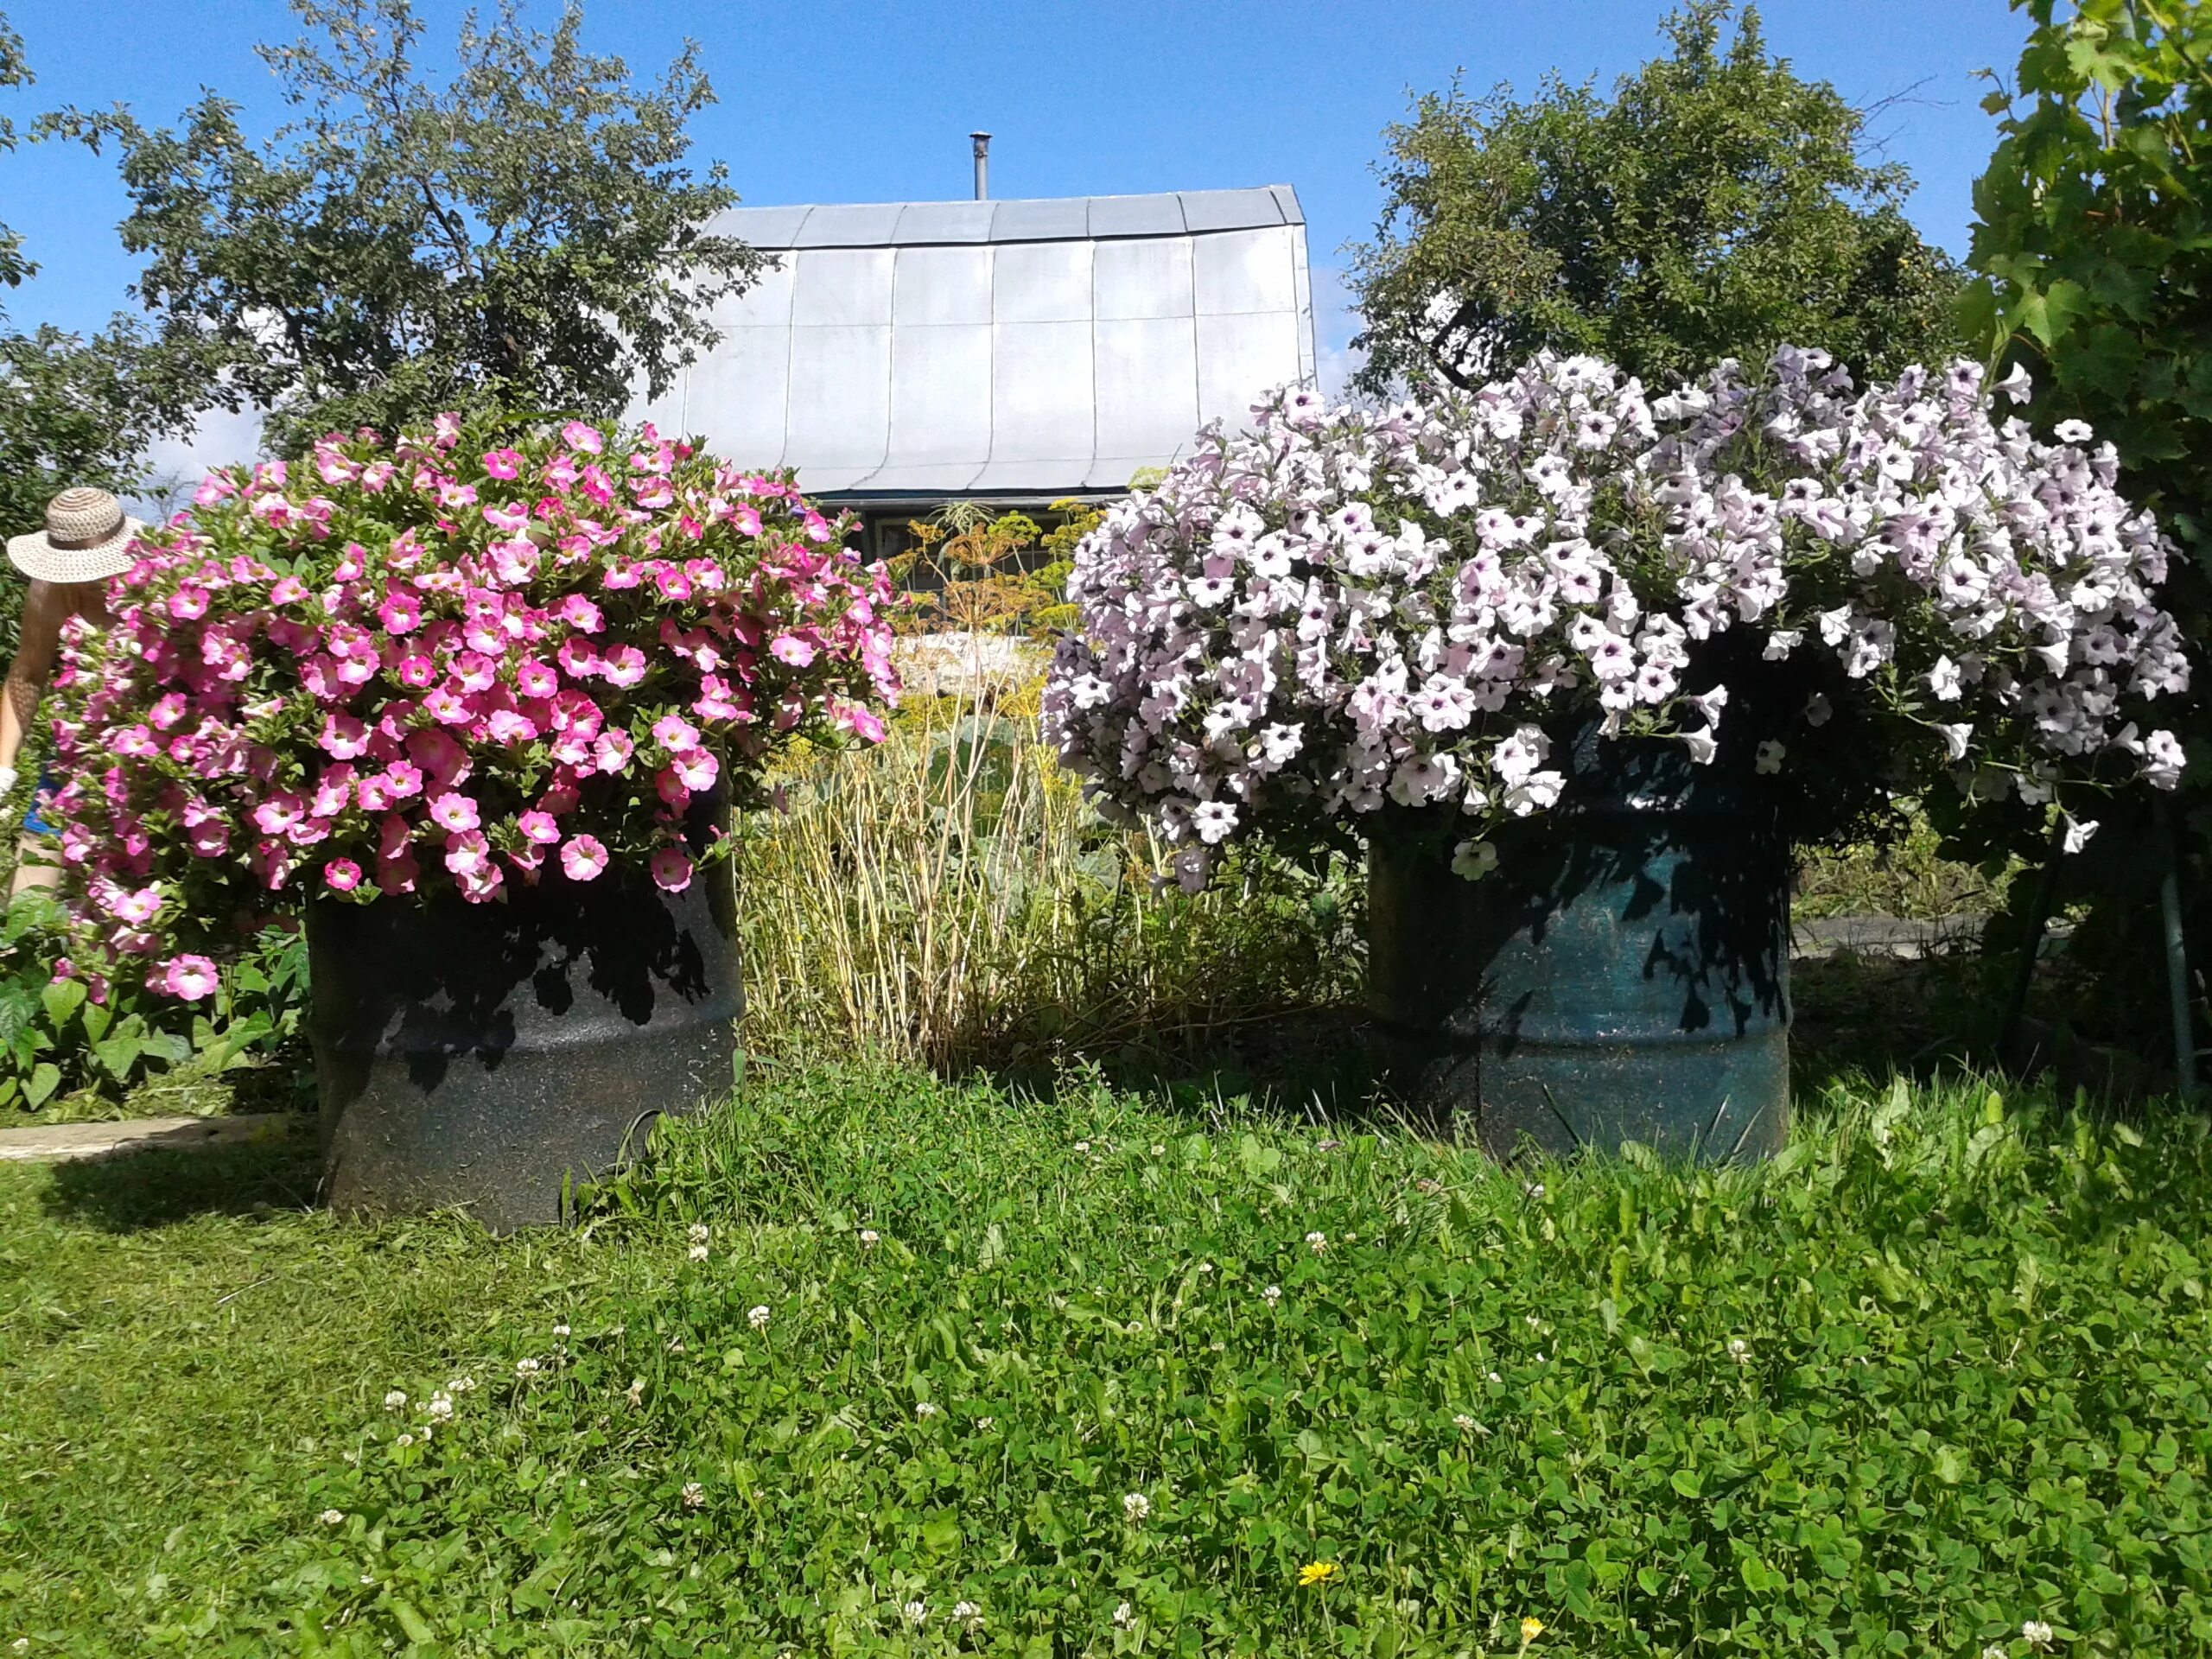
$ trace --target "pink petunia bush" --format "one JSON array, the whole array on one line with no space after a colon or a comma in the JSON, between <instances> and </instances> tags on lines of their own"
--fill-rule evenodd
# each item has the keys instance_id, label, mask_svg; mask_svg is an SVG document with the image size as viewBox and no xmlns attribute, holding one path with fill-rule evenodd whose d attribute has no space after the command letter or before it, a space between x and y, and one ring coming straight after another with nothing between
<instances>
[{"instance_id":1,"label":"pink petunia bush","mask_svg":"<svg viewBox=\"0 0 2212 1659\"><path fill-rule=\"evenodd\" d=\"M843 545L847 524L815 511L787 478L730 467L658 435L571 422L554 431L499 430L489 443L442 416L429 438L329 437L306 461L215 472L170 524L141 537L135 566L109 586L110 626L66 630L54 728L59 842L80 922L111 956L142 960L149 985L187 999L207 995L219 958L266 913L316 898L365 902L453 892L482 904L554 872L579 883L629 868L677 892L728 848L694 805L717 791L748 805L775 751L795 739L875 742L885 731L874 705L894 702L888 575Z\"/></svg>"},{"instance_id":2,"label":"pink petunia bush","mask_svg":"<svg viewBox=\"0 0 2212 1659\"><path fill-rule=\"evenodd\" d=\"M1393 822L1448 823L1455 868L1478 876L1496 861L1495 827L1553 806L1578 732L1675 740L1698 764L1732 764L1764 789L1816 796L1851 772L1896 791L1949 782L1960 799L2042 813L2067 791L2136 776L2171 790L2183 767L2179 743L2148 719L2156 698L2187 689L2190 670L2175 621L2153 598L2172 549L2154 522L2116 493L2117 455L2073 423L2044 442L1993 400L2027 401L2024 373L1990 389L1970 362L1860 391L1821 353L1783 348L1756 380L1727 362L1705 382L1659 397L1599 360L1543 357L1507 380L1381 410L1330 410L1311 391L1288 390L1255 409L1255 429L1235 437L1212 429L1157 487L1118 505L1077 548L1068 591L1080 622L1058 648L1043 701L1047 730L1109 817L1150 819L1174 845L1184 885L1203 886L1221 846L1265 830L1335 837ZM2069 822L2069 849L2094 825Z\"/></svg>"}]
</instances>

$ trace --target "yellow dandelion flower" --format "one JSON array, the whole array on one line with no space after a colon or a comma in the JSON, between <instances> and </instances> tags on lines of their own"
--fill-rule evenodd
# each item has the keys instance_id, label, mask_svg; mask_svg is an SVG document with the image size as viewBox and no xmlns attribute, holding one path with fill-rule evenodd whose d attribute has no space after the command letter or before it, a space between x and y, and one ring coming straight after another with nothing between
<instances>
[{"instance_id":1,"label":"yellow dandelion flower","mask_svg":"<svg viewBox=\"0 0 2212 1659\"><path fill-rule=\"evenodd\" d=\"M1325 1585L1334 1580L1338 1571L1337 1564L1332 1561L1318 1561L1304 1565L1299 1571L1299 1584L1302 1588Z\"/></svg>"},{"instance_id":2,"label":"yellow dandelion flower","mask_svg":"<svg viewBox=\"0 0 2212 1659\"><path fill-rule=\"evenodd\" d=\"M1519 1624L1523 1645L1533 1642L1542 1634L1547 1627L1540 1618L1531 1616L1523 1618Z\"/></svg>"}]
</instances>

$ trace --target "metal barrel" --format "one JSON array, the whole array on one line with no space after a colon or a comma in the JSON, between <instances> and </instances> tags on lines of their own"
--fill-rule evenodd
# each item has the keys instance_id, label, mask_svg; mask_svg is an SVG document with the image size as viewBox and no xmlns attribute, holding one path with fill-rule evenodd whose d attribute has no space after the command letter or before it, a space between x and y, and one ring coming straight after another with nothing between
<instances>
[{"instance_id":1,"label":"metal barrel","mask_svg":"<svg viewBox=\"0 0 2212 1659\"><path fill-rule=\"evenodd\" d=\"M1772 808L1741 773L1693 766L1680 745L1652 740L1605 740L1587 733L1574 746L1558 805L1492 836L1501 857L1490 874L1472 881L1452 874L1443 833L1377 834L1370 847L1370 1005L1378 1067L1384 1083L1417 1115L1452 1127L1497 1157L1614 1151L1633 1141L1670 1158L1713 1160L1763 1157L1779 1149L1789 1124L1789 844Z\"/></svg>"},{"instance_id":2,"label":"metal barrel","mask_svg":"<svg viewBox=\"0 0 2212 1659\"><path fill-rule=\"evenodd\" d=\"M611 868L592 882L574 882L550 867L534 887L512 880L505 900L476 906L448 893L425 901L318 902L309 907L310 1035L315 1058L327 1198L336 1211L376 1214L462 1206L494 1232L562 1221L564 1185L607 1173L639 1148L657 1116L690 1113L731 1092L742 1001L730 867L726 861L696 872L684 892L664 893L640 872Z\"/></svg>"}]
</instances>

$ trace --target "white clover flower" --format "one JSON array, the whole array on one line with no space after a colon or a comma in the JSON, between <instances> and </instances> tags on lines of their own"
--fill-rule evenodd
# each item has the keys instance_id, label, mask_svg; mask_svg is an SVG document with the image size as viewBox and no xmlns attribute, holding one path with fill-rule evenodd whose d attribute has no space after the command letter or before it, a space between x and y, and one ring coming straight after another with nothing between
<instances>
[{"instance_id":1,"label":"white clover flower","mask_svg":"<svg viewBox=\"0 0 2212 1659\"><path fill-rule=\"evenodd\" d=\"M766 1330L771 1319L771 1311L765 1304L749 1308L747 1318L751 1327L756 1331Z\"/></svg>"},{"instance_id":2,"label":"white clover flower","mask_svg":"<svg viewBox=\"0 0 2212 1659\"><path fill-rule=\"evenodd\" d=\"M346 1517L343 1511L333 1508L323 1510L318 1518L326 1526L335 1526L342 1524Z\"/></svg>"},{"instance_id":3,"label":"white clover flower","mask_svg":"<svg viewBox=\"0 0 2212 1659\"><path fill-rule=\"evenodd\" d=\"M702 1507L705 1503L705 1495L702 1484L695 1480L685 1483L681 1490L680 1499L683 1508L695 1510Z\"/></svg>"},{"instance_id":4,"label":"white clover flower","mask_svg":"<svg viewBox=\"0 0 2212 1659\"><path fill-rule=\"evenodd\" d=\"M440 1391L433 1394L425 1406L426 1412L432 1419L442 1421L451 1419L454 1413L454 1402L449 1393Z\"/></svg>"},{"instance_id":5,"label":"white clover flower","mask_svg":"<svg viewBox=\"0 0 2212 1659\"><path fill-rule=\"evenodd\" d=\"M1152 1506L1148 1497L1140 1492L1131 1492L1123 1497L1122 1503L1126 1520L1133 1524L1141 1522L1148 1517Z\"/></svg>"},{"instance_id":6,"label":"white clover flower","mask_svg":"<svg viewBox=\"0 0 2212 1659\"><path fill-rule=\"evenodd\" d=\"M880 1235L875 1230L864 1228L857 1233L858 1241L863 1249L874 1249L880 1241Z\"/></svg>"},{"instance_id":7,"label":"white clover flower","mask_svg":"<svg viewBox=\"0 0 2212 1659\"><path fill-rule=\"evenodd\" d=\"M1455 1414L1452 1420L1453 1425L1464 1433L1471 1432L1477 1427L1477 1421L1470 1414L1462 1413Z\"/></svg>"},{"instance_id":8,"label":"white clover flower","mask_svg":"<svg viewBox=\"0 0 2212 1659\"><path fill-rule=\"evenodd\" d=\"M1325 1252L1327 1246L1326 1234L1319 1230L1308 1231L1305 1237L1305 1243L1314 1254L1319 1255Z\"/></svg>"},{"instance_id":9,"label":"white clover flower","mask_svg":"<svg viewBox=\"0 0 2212 1659\"><path fill-rule=\"evenodd\" d=\"M566 1339L571 1333L571 1326L564 1321L555 1324L551 1328L551 1335L557 1339Z\"/></svg>"},{"instance_id":10,"label":"white clover flower","mask_svg":"<svg viewBox=\"0 0 2212 1659\"><path fill-rule=\"evenodd\" d=\"M694 1223L687 1230L687 1241L692 1244L705 1244L710 1242L711 1231L708 1224L702 1223Z\"/></svg>"},{"instance_id":11,"label":"white clover flower","mask_svg":"<svg viewBox=\"0 0 2212 1659\"><path fill-rule=\"evenodd\" d=\"M926 1421L938 1414L939 1408L932 1402L922 1402L916 1404L914 1411L916 1416L918 1420Z\"/></svg>"},{"instance_id":12,"label":"white clover flower","mask_svg":"<svg viewBox=\"0 0 2212 1659\"><path fill-rule=\"evenodd\" d=\"M985 1623L982 1608L971 1600L963 1599L956 1603L951 1611L951 1617L970 1633L979 1630Z\"/></svg>"},{"instance_id":13,"label":"white clover flower","mask_svg":"<svg viewBox=\"0 0 2212 1659\"><path fill-rule=\"evenodd\" d=\"M385 1410L396 1412L404 1409L408 1402L409 1396L402 1390L395 1389L387 1393L383 1401Z\"/></svg>"},{"instance_id":14,"label":"white clover flower","mask_svg":"<svg viewBox=\"0 0 2212 1659\"><path fill-rule=\"evenodd\" d=\"M995 1428L995 1418L990 1415L982 1415L976 1419L976 1427L980 1431L988 1432Z\"/></svg>"},{"instance_id":15,"label":"white clover flower","mask_svg":"<svg viewBox=\"0 0 2212 1659\"><path fill-rule=\"evenodd\" d=\"M2023 1622L2020 1634L2032 1647L2041 1649L2049 1648L2056 1638L2052 1625L2045 1622L2031 1618Z\"/></svg>"},{"instance_id":16,"label":"white clover flower","mask_svg":"<svg viewBox=\"0 0 2212 1659\"><path fill-rule=\"evenodd\" d=\"M516 1360L514 1367L514 1373L517 1378L526 1381L537 1376L541 1370L541 1362L534 1357L524 1357Z\"/></svg>"},{"instance_id":17,"label":"white clover flower","mask_svg":"<svg viewBox=\"0 0 2212 1659\"><path fill-rule=\"evenodd\" d=\"M1283 1294L1279 1285L1270 1284L1264 1288L1261 1294L1263 1300L1271 1309L1281 1301Z\"/></svg>"},{"instance_id":18,"label":"white clover flower","mask_svg":"<svg viewBox=\"0 0 2212 1659\"><path fill-rule=\"evenodd\" d=\"M1740 1365L1748 1363L1750 1356L1749 1344L1742 1338L1732 1338L1726 1344L1726 1352L1732 1360Z\"/></svg>"},{"instance_id":19,"label":"white clover flower","mask_svg":"<svg viewBox=\"0 0 2212 1659\"><path fill-rule=\"evenodd\" d=\"M1091 1142L1087 1140L1082 1140L1074 1143L1073 1150L1078 1154L1086 1154L1091 1151Z\"/></svg>"},{"instance_id":20,"label":"white clover flower","mask_svg":"<svg viewBox=\"0 0 2212 1659\"><path fill-rule=\"evenodd\" d=\"M416 1435L410 1432L402 1432L396 1437L395 1445L400 1448L409 1448L416 1444Z\"/></svg>"},{"instance_id":21,"label":"white clover flower","mask_svg":"<svg viewBox=\"0 0 2212 1659\"><path fill-rule=\"evenodd\" d=\"M901 1608L901 1614L906 1623L912 1627L918 1629L924 1625L927 1618L927 1608L923 1601L918 1599L906 1602Z\"/></svg>"},{"instance_id":22,"label":"white clover flower","mask_svg":"<svg viewBox=\"0 0 2212 1659\"><path fill-rule=\"evenodd\" d=\"M690 1260L695 1262L703 1262L709 1258L709 1246L704 1243L693 1243L688 1247L688 1255Z\"/></svg>"},{"instance_id":23,"label":"white clover flower","mask_svg":"<svg viewBox=\"0 0 2212 1659\"><path fill-rule=\"evenodd\" d=\"M1981 1652L1980 1659L2011 1659L2008 1651L2005 1646L1996 1643L1986 1644Z\"/></svg>"},{"instance_id":24,"label":"white clover flower","mask_svg":"<svg viewBox=\"0 0 2212 1659\"><path fill-rule=\"evenodd\" d=\"M1117 1627L1127 1629L1134 1624L1135 1616L1134 1607L1130 1602L1124 1600L1118 1604L1112 1616L1114 1624Z\"/></svg>"}]
</instances>

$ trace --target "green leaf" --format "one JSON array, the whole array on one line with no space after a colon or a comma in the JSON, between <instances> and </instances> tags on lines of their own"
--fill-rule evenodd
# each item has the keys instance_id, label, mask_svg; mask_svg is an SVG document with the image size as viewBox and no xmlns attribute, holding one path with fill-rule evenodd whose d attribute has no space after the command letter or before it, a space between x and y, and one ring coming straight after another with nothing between
<instances>
[{"instance_id":1,"label":"green leaf","mask_svg":"<svg viewBox=\"0 0 2212 1659\"><path fill-rule=\"evenodd\" d=\"M62 1076L60 1067L49 1062L38 1064L24 1087L25 1099L35 1109L53 1096L61 1083Z\"/></svg>"},{"instance_id":2,"label":"green leaf","mask_svg":"<svg viewBox=\"0 0 2212 1659\"><path fill-rule=\"evenodd\" d=\"M129 1034L119 1034L92 1045L92 1051L101 1065L118 1082L127 1082L132 1069L144 1051L139 1039Z\"/></svg>"},{"instance_id":3,"label":"green leaf","mask_svg":"<svg viewBox=\"0 0 2212 1659\"><path fill-rule=\"evenodd\" d=\"M410 1641L419 1643L429 1643L436 1641L436 1630L408 1600L395 1595L389 1598L389 1605L395 1618Z\"/></svg>"},{"instance_id":4,"label":"green leaf","mask_svg":"<svg viewBox=\"0 0 2212 1659\"><path fill-rule=\"evenodd\" d=\"M67 1024L71 1017L86 1001L86 988L82 982L73 979L54 979L44 988L41 999L48 1024L58 1030Z\"/></svg>"}]
</instances>

